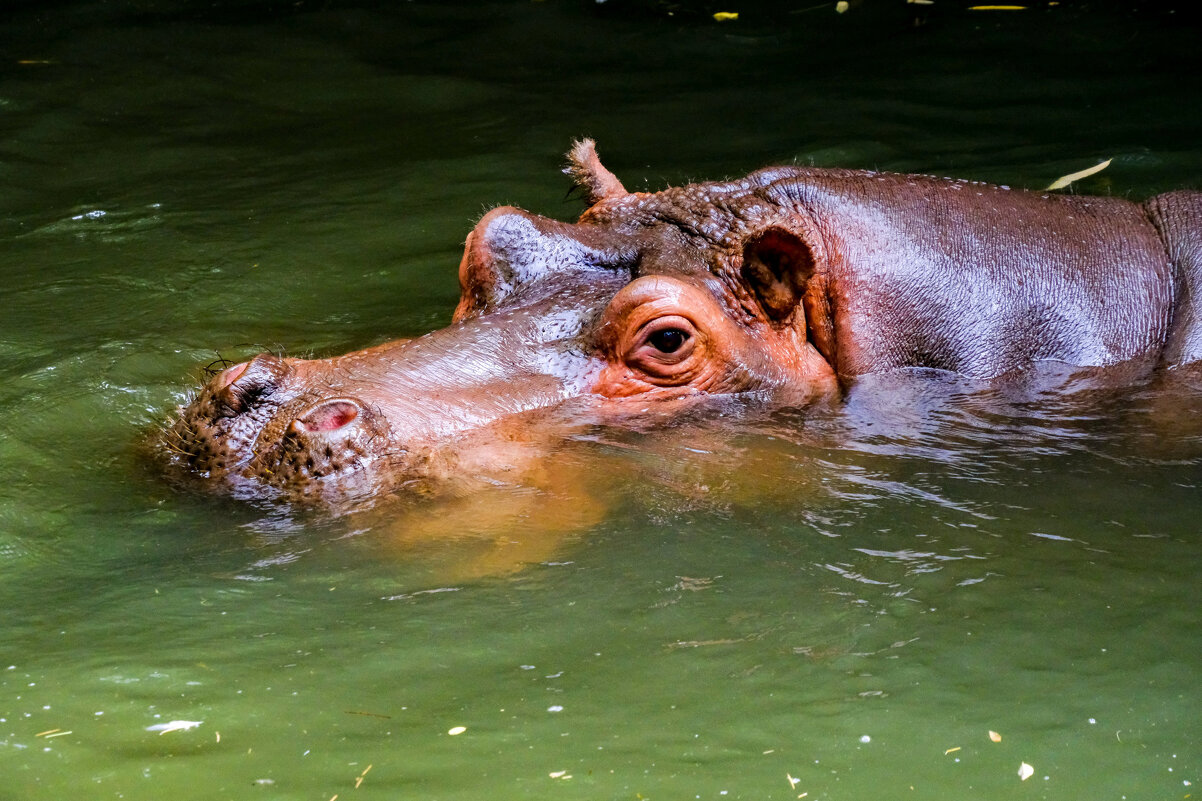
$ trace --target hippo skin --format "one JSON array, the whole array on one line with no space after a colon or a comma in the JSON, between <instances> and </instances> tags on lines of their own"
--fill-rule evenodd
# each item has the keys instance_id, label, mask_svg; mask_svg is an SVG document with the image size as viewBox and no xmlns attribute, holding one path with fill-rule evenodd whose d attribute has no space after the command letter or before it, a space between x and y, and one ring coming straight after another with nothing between
<instances>
[{"instance_id":1,"label":"hippo skin","mask_svg":"<svg viewBox=\"0 0 1202 801\"><path fill-rule=\"evenodd\" d=\"M629 192L598 160L592 140L582 140L569 153L570 172L589 205L576 223L560 222L510 207L494 208L469 233L459 271L461 299L448 328L328 359L307 360L263 354L218 373L181 409L162 437L174 469L242 496L328 497L351 487L369 493L512 463L507 446L523 439L551 409L618 422L656 409L737 394L791 407L840 396L860 375L899 368L931 368L989 381L1052 363L1085 369L1134 364L1137 377L1202 359L1202 192L1173 192L1140 204L1117 198L1048 195L953 179L836 169L774 167L728 182L700 183L651 193Z\"/></svg>"}]
</instances>

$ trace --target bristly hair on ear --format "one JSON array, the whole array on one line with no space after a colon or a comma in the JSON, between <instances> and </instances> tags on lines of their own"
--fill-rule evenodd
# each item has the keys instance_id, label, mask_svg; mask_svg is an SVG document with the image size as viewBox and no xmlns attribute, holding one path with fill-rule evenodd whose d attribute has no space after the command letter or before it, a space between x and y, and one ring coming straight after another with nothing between
<instances>
[{"instance_id":1,"label":"bristly hair on ear","mask_svg":"<svg viewBox=\"0 0 1202 801\"><path fill-rule=\"evenodd\" d=\"M568 163L563 172L572 177L575 184L583 190L586 201L590 206L602 200L624 196L629 194L618 178L602 165L597 154L594 140L585 138L575 142L567 155Z\"/></svg>"}]
</instances>

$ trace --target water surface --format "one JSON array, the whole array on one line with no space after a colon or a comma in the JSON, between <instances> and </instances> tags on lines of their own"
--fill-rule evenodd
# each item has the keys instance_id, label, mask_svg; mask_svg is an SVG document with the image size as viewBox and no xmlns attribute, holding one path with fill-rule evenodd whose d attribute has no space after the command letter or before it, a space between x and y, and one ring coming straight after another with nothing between
<instances>
[{"instance_id":1,"label":"water surface","mask_svg":"<svg viewBox=\"0 0 1202 801\"><path fill-rule=\"evenodd\" d=\"M0 49L0 227L4 279L0 289L0 798L517 798L1148 798L1187 798L1202 764L1198 605L1202 462L1197 395L1185 380L1120 391L1019 392L910 373L866 382L842 409L726 418L659 432L602 431L567 442L554 458L620 476L594 491L608 512L516 571L464 579L455 569L490 546L487 537L407 547L380 518L339 519L192 496L163 483L138 449L212 362L272 350L324 356L445 325L456 298L455 267L466 231L486 208L506 202L568 220L580 211L557 167L571 138L588 134L630 189L735 175L781 161L928 172L1033 187L1111 156L1113 166L1081 189L1133 197L1202 184L1195 31L1161 16L1039 7L1024 15L949 13L915 29L898 13L835 15L830 9L735 23L596 15L586 7L553 3L126 6L77 2L11 12Z\"/></svg>"}]
</instances>

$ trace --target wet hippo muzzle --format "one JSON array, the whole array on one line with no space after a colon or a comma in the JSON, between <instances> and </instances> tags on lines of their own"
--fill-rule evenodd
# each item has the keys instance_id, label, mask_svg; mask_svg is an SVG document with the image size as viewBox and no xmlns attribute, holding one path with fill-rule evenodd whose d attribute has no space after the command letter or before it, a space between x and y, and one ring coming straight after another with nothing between
<instances>
[{"instance_id":1,"label":"wet hippo muzzle","mask_svg":"<svg viewBox=\"0 0 1202 801\"><path fill-rule=\"evenodd\" d=\"M210 381L168 430L167 439L181 467L201 478L236 486L246 480L295 493L312 487L322 480L335 479L369 468L379 457L400 451L383 417L355 397L326 397L304 389L293 363L269 354L261 354L249 361L226 368Z\"/></svg>"}]
</instances>

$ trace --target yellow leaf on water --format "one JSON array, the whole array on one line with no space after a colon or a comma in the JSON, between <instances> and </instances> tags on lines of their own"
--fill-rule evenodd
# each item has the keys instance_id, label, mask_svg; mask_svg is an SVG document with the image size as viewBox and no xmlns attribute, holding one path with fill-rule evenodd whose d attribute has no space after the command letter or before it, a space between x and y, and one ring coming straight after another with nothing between
<instances>
[{"instance_id":1,"label":"yellow leaf on water","mask_svg":"<svg viewBox=\"0 0 1202 801\"><path fill-rule=\"evenodd\" d=\"M945 751L945 755L947 755L958 751L961 750L961 747L953 747L946 750Z\"/></svg>"},{"instance_id":2,"label":"yellow leaf on water","mask_svg":"<svg viewBox=\"0 0 1202 801\"><path fill-rule=\"evenodd\" d=\"M715 21L721 22L738 20L739 14L736 12L718 12L713 15Z\"/></svg>"},{"instance_id":3,"label":"yellow leaf on water","mask_svg":"<svg viewBox=\"0 0 1202 801\"><path fill-rule=\"evenodd\" d=\"M1052 191L1064 188L1076 181L1093 175L1107 168L1111 163L1113 159L1108 159L1096 165L1064 176L1058 179L1048 186L1046 191Z\"/></svg>"},{"instance_id":4,"label":"yellow leaf on water","mask_svg":"<svg viewBox=\"0 0 1202 801\"><path fill-rule=\"evenodd\" d=\"M1018 774L1021 780L1024 781L1031 777L1034 773L1034 768L1030 765L1024 762L1022 762L1019 769Z\"/></svg>"},{"instance_id":5,"label":"yellow leaf on water","mask_svg":"<svg viewBox=\"0 0 1202 801\"><path fill-rule=\"evenodd\" d=\"M994 731L990 730L988 733L989 737L992 742L999 742L1002 740L1002 736L998 733Z\"/></svg>"}]
</instances>

